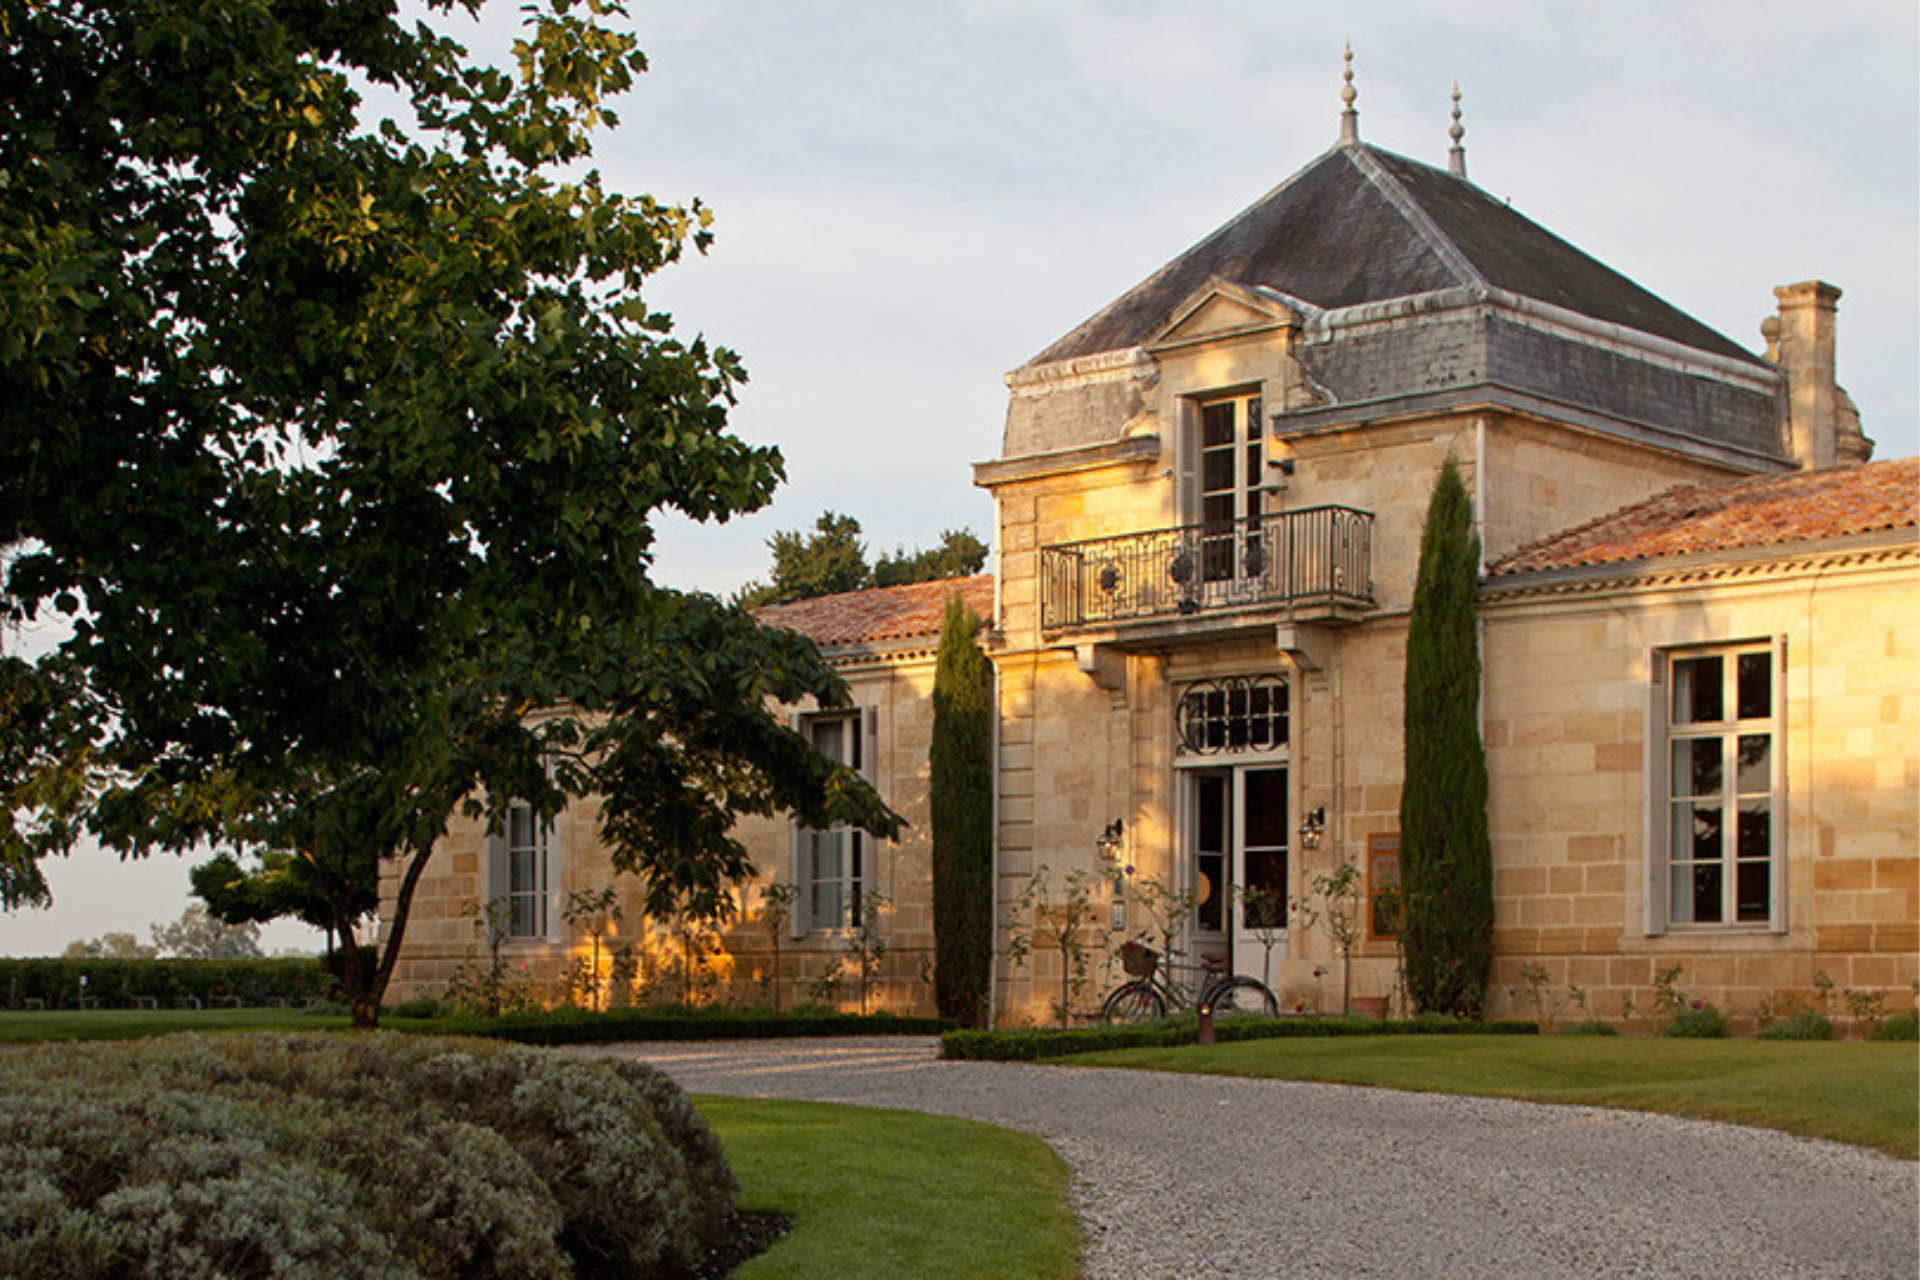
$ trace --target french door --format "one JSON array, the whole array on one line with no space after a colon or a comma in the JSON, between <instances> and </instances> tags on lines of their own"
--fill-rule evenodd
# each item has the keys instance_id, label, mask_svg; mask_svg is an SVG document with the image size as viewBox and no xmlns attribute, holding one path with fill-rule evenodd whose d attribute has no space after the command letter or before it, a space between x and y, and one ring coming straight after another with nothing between
<instances>
[{"instance_id":1,"label":"french door","mask_svg":"<svg viewBox=\"0 0 1920 1280\"><path fill-rule=\"evenodd\" d=\"M1226 958L1235 971L1261 975L1265 950L1253 926L1260 923L1257 904L1246 901L1246 889L1257 889L1276 896L1284 906L1288 889L1288 834L1287 767L1273 763L1185 771L1188 800L1188 886L1196 896L1190 936L1195 955L1215 954Z\"/></svg>"}]
</instances>

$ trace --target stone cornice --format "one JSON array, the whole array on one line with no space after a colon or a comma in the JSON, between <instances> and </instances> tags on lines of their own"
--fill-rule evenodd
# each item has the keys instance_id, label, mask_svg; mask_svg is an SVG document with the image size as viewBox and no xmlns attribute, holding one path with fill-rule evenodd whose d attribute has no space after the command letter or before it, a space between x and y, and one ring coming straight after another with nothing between
<instances>
[{"instance_id":1,"label":"stone cornice","mask_svg":"<svg viewBox=\"0 0 1920 1280\"><path fill-rule=\"evenodd\" d=\"M989 488L1012 481L1053 476L1094 469L1157 461L1161 455L1159 435L1147 434L1049 452L988 460L974 464L974 485Z\"/></svg>"},{"instance_id":2,"label":"stone cornice","mask_svg":"<svg viewBox=\"0 0 1920 1280\"><path fill-rule=\"evenodd\" d=\"M1491 605L1557 596L1691 587L1710 582L1757 582L1837 569L1889 565L1905 561L1920 563L1920 533L1911 527L1845 538L1742 548L1648 561L1616 562L1513 574L1481 582L1478 601Z\"/></svg>"}]
</instances>

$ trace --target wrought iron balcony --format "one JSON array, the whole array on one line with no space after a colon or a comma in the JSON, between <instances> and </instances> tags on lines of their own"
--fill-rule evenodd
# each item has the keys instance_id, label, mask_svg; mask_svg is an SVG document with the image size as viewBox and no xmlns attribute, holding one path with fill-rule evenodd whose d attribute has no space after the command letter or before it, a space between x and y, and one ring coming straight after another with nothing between
<instances>
[{"instance_id":1,"label":"wrought iron balcony","mask_svg":"<svg viewBox=\"0 0 1920 1280\"><path fill-rule=\"evenodd\" d=\"M1044 630L1055 631L1264 605L1321 605L1333 612L1372 606L1371 513L1328 505L1228 522L1200 524L1044 547L1041 553L1041 622Z\"/></svg>"}]
</instances>

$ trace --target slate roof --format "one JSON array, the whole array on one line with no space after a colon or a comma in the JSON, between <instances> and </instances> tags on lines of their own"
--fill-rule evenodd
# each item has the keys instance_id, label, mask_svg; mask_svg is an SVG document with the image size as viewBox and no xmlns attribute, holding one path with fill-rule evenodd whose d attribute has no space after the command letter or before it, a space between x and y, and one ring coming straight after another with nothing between
<instances>
[{"instance_id":1,"label":"slate roof","mask_svg":"<svg viewBox=\"0 0 1920 1280\"><path fill-rule=\"evenodd\" d=\"M1495 288L1714 354L1760 364L1758 357L1547 231L1463 178L1363 143L1338 145L1278 186L1245 211L1034 358L1035 365L1138 346L1181 303L1215 276L1252 289L1265 286L1327 310L1459 288Z\"/></svg>"},{"instance_id":2,"label":"slate roof","mask_svg":"<svg viewBox=\"0 0 1920 1280\"><path fill-rule=\"evenodd\" d=\"M1916 528L1920 504L1920 459L1909 458L1819 471L1680 487L1519 549L1489 566L1490 578L1847 537L1891 530Z\"/></svg>"},{"instance_id":3,"label":"slate roof","mask_svg":"<svg viewBox=\"0 0 1920 1280\"><path fill-rule=\"evenodd\" d=\"M795 631L808 636L821 649L879 642L938 637L948 595L958 592L975 614L990 624L993 616L994 578L990 573L970 577L857 591L768 606L754 611L754 617L764 626Z\"/></svg>"}]
</instances>

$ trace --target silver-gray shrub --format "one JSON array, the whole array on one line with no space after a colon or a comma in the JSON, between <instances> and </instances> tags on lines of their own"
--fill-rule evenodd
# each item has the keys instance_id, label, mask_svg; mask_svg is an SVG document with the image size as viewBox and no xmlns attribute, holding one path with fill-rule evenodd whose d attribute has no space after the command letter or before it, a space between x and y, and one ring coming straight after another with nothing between
<instances>
[{"instance_id":1,"label":"silver-gray shrub","mask_svg":"<svg viewBox=\"0 0 1920 1280\"><path fill-rule=\"evenodd\" d=\"M717 1142L673 1083L638 1063L612 1067L519 1048L408 1036L277 1036L172 1037L136 1045L62 1046L0 1060L0 1273L76 1277L152 1275L549 1277L575 1274L672 1275L691 1269L733 1229L733 1180Z\"/></svg>"}]
</instances>

